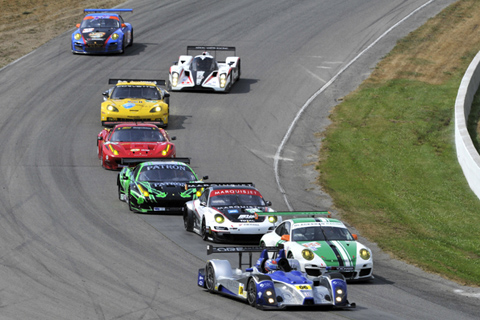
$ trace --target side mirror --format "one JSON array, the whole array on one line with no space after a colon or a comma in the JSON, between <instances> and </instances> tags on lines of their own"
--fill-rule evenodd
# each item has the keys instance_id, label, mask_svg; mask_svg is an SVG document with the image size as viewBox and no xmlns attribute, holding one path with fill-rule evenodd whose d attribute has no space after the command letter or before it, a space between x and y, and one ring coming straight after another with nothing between
<instances>
[{"instance_id":1,"label":"side mirror","mask_svg":"<svg viewBox=\"0 0 480 320\"><path fill-rule=\"evenodd\" d=\"M123 22L121 25L122 28L125 28L126 26L125 22L124 24Z\"/></svg>"},{"instance_id":2,"label":"side mirror","mask_svg":"<svg viewBox=\"0 0 480 320\"><path fill-rule=\"evenodd\" d=\"M208 180L208 176L203 176L203 180Z\"/></svg>"},{"instance_id":3,"label":"side mirror","mask_svg":"<svg viewBox=\"0 0 480 320\"><path fill-rule=\"evenodd\" d=\"M103 96L108 97L108 95L109 91L106 91L102 93Z\"/></svg>"},{"instance_id":4,"label":"side mirror","mask_svg":"<svg viewBox=\"0 0 480 320\"><path fill-rule=\"evenodd\" d=\"M164 93L164 97L170 97L170 93L166 92Z\"/></svg>"},{"instance_id":5,"label":"side mirror","mask_svg":"<svg viewBox=\"0 0 480 320\"><path fill-rule=\"evenodd\" d=\"M270 201L265 201L266 206L270 207L272 204L272 202Z\"/></svg>"},{"instance_id":6,"label":"side mirror","mask_svg":"<svg viewBox=\"0 0 480 320\"><path fill-rule=\"evenodd\" d=\"M80 24L76 24L76 28L80 28Z\"/></svg>"},{"instance_id":7,"label":"side mirror","mask_svg":"<svg viewBox=\"0 0 480 320\"><path fill-rule=\"evenodd\" d=\"M103 136L99 135L101 136L97 136L97 140L102 141L103 140Z\"/></svg>"},{"instance_id":8,"label":"side mirror","mask_svg":"<svg viewBox=\"0 0 480 320\"><path fill-rule=\"evenodd\" d=\"M290 241L290 235L282 235L281 240L288 241Z\"/></svg>"},{"instance_id":9,"label":"side mirror","mask_svg":"<svg viewBox=\"0 0 480 320\"><path fill-rule=\"evenodd\" d=\"M171 140L176 140L176 136L174 136L169 139Z\"/></svg>"},{"instance_id":10,"label":"side mirror","mask_svg":"<svg viewBox=\"0 0 480 320\"><path fill-rule=\"evenodd\" d=\"M206 207L207 206L206 202L200 202L200 206Z\"/></svg>"},{"instance_id":11,"label":"side mirror","mask_svg":"<svg viewBox=\"0 0 480 320\"><path fill-rule=\"evenodd\" d=\"M358 236L356 234L352 234L353 238L356 240L358 240Z\"/></svg>"}]
</instances>

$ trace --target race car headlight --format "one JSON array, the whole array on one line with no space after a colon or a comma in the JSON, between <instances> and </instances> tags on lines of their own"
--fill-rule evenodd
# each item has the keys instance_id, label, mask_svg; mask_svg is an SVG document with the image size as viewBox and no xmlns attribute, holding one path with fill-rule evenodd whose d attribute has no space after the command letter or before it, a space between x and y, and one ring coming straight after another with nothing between
<instances>
[{"instance_id":1,"label":"race car headlight","mask_svg":"<svg viewBox=\"0 0 480 320\"><path fill-rule=\"evenodd\" d=\"M176 87L178 84L178 77L179 77L178 73L174 72L172 75L172 81L171 85L174 87Z\"/></svg>"},{"instance_id":2,"label":"race car headlight","mask_svg":"<svg viewBox=\"0 0 480 320\"><path fill-rule=\"evenodd\" d=\"M341 288L337 288L336 290L336 294L341 296L342 294L343 296L343 290Z\"/></svg>"},{"instance_id":3,"label":"race car headlight","mask_svg":"<svg viewBox=\"0 0 480 320\"><path fill-rule=\"evenodd\" d=\"M80 40L82 36L81 35L80 33L76 33L74 36L75 41L76 40Z\"/></svg>"},{"instance_id":4,"label":"race car headlight","mask_svg":"<svg viewBox=\"0 0 480 320\"><path fill-rule=\"evenodd\" d=\"M274 304L275 302L274 294L272 290L269 289L265 291L265 294L267 298L267 302L270 304Z\"/></svg>"},{"instance_id":5,"label":"race car headlight","mask_svg":"<svg viewBox=\"0 0 480 320\"><path fill-rule=\"evenodd\" d=\"M108 146L110 150L114 155L118 155L119 153L110 143Z\"/></svg>"},{"instance_id":6,"label":"race car headlight","mask_svg":"<svg viewBox=\"0 0 480 320\"><path fill-rule=\"evenodd\" d=\"M370 258L370 252L366 249L362 248L364 249L361 249L359 253L361 258L365 260L369 260Z\"/></svg>"},{"instance_id":7,"label":"race car headlight","mask_svg":"<svg viewBox=\"0 0 480 320\"><path fill-rule=\"evenodd\" d=\"M113 40L117 40L119 38L119 34L115 33L113 34L112 35L111 39Z\"/></svg>"},{"instance_id":8,"label":"race car headlight","mask_svg":"<svg viewBox=\"0 0 480 320\"><path fill-rule=\"evenodd\" d=\"M276 216L269 216L268 219L269 222L272 223L276 223L278 219L277 218Z\"/></svg>"},{"instance_id":9,"label":"race car headlight","mask_svg":"<svg viewBox=\"0 0 480 320\"><path fill-rule=\"evenodd\" d=\"M105 108L109 111L114 112L119 112L119 111L116 107L112 105L109 105Z\"/></svg>"},{"instance_id":10,"label":"race car headlight","mask_svg":"<svg viewBox=\"0 0 480 320\"><path fill-rule=\"evenodd\" d=\"M214 216L215 222L220 223L220 224L224 222L225 220L224 216L220 214L217 214Z\"/></svg>"},{"instance_id":11,"label":"race car headlight","mask_svg":"<svg viewBox=\"0 0 480 320\"><path fill-rule=\"evenodd\" d=\"M170 149L170 145L166 145L168 146L163 150L162 151L162 155L165 156L169 153Z\"/></svg>"},{"instance_id":12,"label":"race car headlight","mask_svg":"<svg viewBox=\"0 0 480 320\"><path fill-rule=\"evenodd\" d=\"M309 249L303 249L302 252L302 257L307 260L309 260L309 261L314 259L314 253Z\"/></svg>"},{"instance_id":13,"label":"race car headlight","mask_svg":"<svg viewBox=\"0 0 480 320\"><path fill-rule=\"evenodd\" d=\"M220 87L223 88L226 86L226 74L221 73L223 74L220 75Z\"/></svg>"},{"instance_id":14,"label":"race car headlight","mask_svg":"<svg viewBox=\"0 0 480 320\"><path fill-rule=\"evenodd\" d=\"M140 192L143 196L147 198L148 196L149 198L149 192L142 187L143 186L138 185L138 188Z\"/></svg>"},{"instance_id":15,"label":"race car headlight","mask_svg":"<svg viewBox=\"0 0 480 320\"><path fill-rule=\"evenodd\" d=\"M157 105L155 105L150 111L150 113L160 112L162 110L161 106Z\"/></svg>"}]
</instances>

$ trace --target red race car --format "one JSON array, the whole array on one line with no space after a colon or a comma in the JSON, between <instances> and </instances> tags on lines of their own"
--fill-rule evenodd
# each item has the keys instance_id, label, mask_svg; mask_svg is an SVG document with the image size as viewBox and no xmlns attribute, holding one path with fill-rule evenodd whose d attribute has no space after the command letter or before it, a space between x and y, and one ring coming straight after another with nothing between
<instances>
[{"instance_id":1,"label":"red race car","mask_svg":"<svg viewBox=\"0 0 480 320\"><path fill-rule=\"evenodd\" d=\"M105 128L97 135L97 153L103 167L107 169L116 170L126 166L131 166L141 162L154 160L160 158L176 158L176 150L175 145L171 142L175 137L170 138L167 132L153 124L143 123L123 123L117 125L112 128Z\"/></svg>"}]
</instances>

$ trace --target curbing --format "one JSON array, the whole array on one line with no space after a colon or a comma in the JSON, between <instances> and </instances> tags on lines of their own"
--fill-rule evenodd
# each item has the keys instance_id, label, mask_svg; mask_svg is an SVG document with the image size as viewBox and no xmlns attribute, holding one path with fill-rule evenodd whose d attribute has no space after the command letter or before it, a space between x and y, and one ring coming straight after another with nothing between
<instances>
[{"instance_id":1,"label":"curbing","mask_svg":"<svg viewBox=\"0 0 480 320\"><path fill-rule=\"evenodd\" d=\"M461 167L469 185L472 191L480 198L480 157L474 146L467 129L467 123L471 108L472 102L480 83L480 51L472 61L464 75L460 85L455 103L455 141L458 161Z\"/></svg>"}]
</instances>

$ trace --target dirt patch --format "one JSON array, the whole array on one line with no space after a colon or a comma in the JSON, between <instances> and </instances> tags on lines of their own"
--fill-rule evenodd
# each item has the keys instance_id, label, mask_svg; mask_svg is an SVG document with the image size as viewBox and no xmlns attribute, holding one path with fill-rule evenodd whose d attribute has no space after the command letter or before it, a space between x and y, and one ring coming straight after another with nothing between
<instances>
[{"instance_id":1,"label":"dirt patch","mask_svg":"<svg viewBox=\"0 0 480 320\"><path fill-rule=\"evenodd\" d=\"M80 23L84 15L83 9L88 8L112 8L126 1L122 0L106 0L102 1L86 0L0 0L0 68L10 63L27 54L45 43L70 29L73 29L77 23ZM69 51L71 49L66 46L65 50Z\"/></svg>"}]
</instances>

